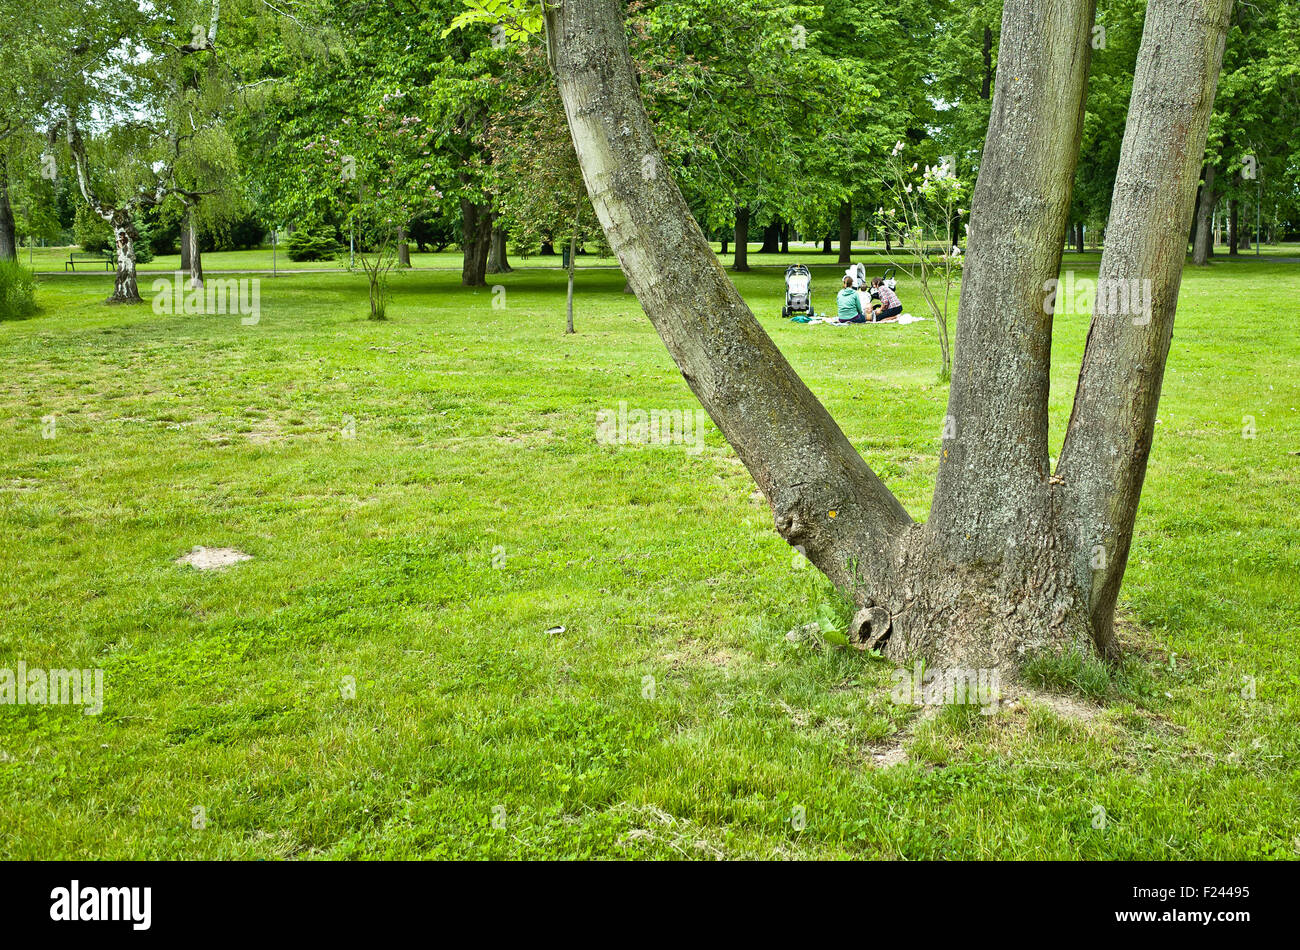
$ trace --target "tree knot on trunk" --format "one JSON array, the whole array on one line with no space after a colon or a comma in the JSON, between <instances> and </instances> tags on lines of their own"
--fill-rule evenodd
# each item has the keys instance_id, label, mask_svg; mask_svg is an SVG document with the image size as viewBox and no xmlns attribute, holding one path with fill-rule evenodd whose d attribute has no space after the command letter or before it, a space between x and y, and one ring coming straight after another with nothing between
<instances>
[{"instance_id":1,"label":"tree knot on trunk","mask_svg":"<svg viewBox=\"0 0 1300 950\"><path fill-rule=\"evenodd\" d=\"M775 527L779 534L791 544L803 539L807 536L808 526L797 507L792 506L775 513Z\"/></svg>"},{"instance_id":2,"label":"tree knot on trunk","mask_svg":"<svg viewBox=\"0 0 1300 950\"><path fill-rule=\"evenodd\" d=\"M880 648L888 638L892 628L892 617L888 610L880 606L868 605L857 611L850 624L848 631L849 641L862 650L875 650Z\"/></svg>"}]
</instances>

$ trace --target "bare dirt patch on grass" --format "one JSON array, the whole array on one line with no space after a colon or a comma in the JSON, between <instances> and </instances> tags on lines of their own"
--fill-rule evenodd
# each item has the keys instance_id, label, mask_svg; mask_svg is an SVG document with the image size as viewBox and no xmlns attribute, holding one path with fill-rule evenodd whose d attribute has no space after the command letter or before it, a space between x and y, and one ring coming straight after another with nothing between
<instances>
[{"instance_id":1,"label":"bare dirt patch on grass","mask_svg":"<svg viewBox=\"0 0 1300 950\"><path fill-rule=\"evenodd\" d=\"M208 548L201 546L197 546L187 554L177 559L175 563L183 565L188 565L200 571L222 569L243 561L250 560L252 556L233 548Z\"/></svg>"}]
</instances>

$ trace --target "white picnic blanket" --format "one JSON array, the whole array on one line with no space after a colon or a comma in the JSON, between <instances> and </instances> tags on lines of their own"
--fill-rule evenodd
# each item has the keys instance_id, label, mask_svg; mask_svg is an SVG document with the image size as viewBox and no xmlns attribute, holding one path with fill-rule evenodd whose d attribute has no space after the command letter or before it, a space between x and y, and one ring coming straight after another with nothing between
<instances>
[{"instance_id":1,"label":"white picnic blanket","mask_svg":"<svg viewBox=\"0 0 1300 950\"><path fill-rule=\"evenodd\" d=\"M904 313L898 316L897 320L878 323L869 319L863 324L854 324L840 321L837 317L815 316L809 320L808 325L821 323L836 326L875 325L886 325L897 324L904 325L923 321L927 318Z\"/></svg>"}]
</instances>

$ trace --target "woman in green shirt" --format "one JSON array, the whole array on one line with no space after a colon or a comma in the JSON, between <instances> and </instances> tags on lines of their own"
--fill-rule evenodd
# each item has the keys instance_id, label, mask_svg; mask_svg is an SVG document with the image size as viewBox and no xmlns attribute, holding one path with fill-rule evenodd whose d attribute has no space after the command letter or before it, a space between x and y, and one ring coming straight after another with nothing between
<instances>
[{"instance_id":1,"label":"woman in green shirt","mask_svg":"<svg viewBox=\"0 0 1300 950\"><path fill-rule=\"evenodd\" d=\"M867 319L858 293L853 287L853 279L847 275L843 278L841 291L837 294L837 301L838 323L865 323Z\"/></svg>"}]
</instances>

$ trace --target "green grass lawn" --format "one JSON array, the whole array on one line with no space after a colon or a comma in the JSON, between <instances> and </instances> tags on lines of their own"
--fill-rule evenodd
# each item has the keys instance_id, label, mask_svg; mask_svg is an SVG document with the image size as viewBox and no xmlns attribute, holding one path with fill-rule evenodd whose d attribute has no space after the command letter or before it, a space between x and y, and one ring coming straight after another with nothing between
<instances>
[{"instance_id":1,"label":"green grass lawn","mask_svg":"<svg viewBox=\"0 0 1300 950\"><path fill-rule=\"evenodd\" d=\"M1300 265L1241 260L1187 273L1123 606L1130 661L1109 685L1090 679L1055 699L1042 688L986 718L954 706L935 716L890 701L893 667L865 654L787 640L787 632L819 616L844 620L845 606L773 531L770 512L729 446L709 427L703 448L597 444L596 412L613 408L694 409L695 401L615 269L579 273L575 337L563 335L564 274L528 269L493 279L507 294L460 289L455 271L420 271L395 278L388 322L367 322L363 278L340 273L263 280L261 321L104 306L108 276L43 278L38 316L0 325L0 528L4 535L0 666L103 669L103 714L56 706L0 706L0 856L7 858L562 857L1285 858L1300 852L1300 593L1300 455ZM789 359L916 518L926 516L945 406L934 325L808 328L780 320L781 268L739 276L738 285ZM1052 419L1059 447L1085 336L1086 316L1057 318ZM210 573L174 563L196 545L239 548L253 559ZM817 303L828 308L839 266L816 270ZM1095 276L1096 255L1066 263ZM918 314L918 293L904 282L900 296Z\"/></svg>"},{"instance_id":2,"label":"green grass lawn","mask_svg":"<svg viewBox=\"0 0 1300 950\"><path fill-rule=\"evenodd\" d=\"M308 262L292 262L282 248L275 253L268 247L243 251L209 251L202 255L205 272L231 271L290 271L347 270L348 259ZM763 254L758 251L760 244L750 243L748 259L751 266L778 266L783 269L791 263L802 262L811 265L836 261L837 254L822 254L820 244L791 242L789 254ZM20 261L40 272L63 272L71 251L81 252L79 248L57 247L37 247L20 251ZM411 260L414 269L445 269L459 272L462 266L462 253L455 248L437 252L419 253L412 244ZM557 268L561 266L561 255L524 257L513 251L508 258L514 268ZM180 265L179 254L159 256L137 266L141 273L176 271ZM1261 254L1266 257L1300 257L1300 242L1261 246ZM616 259L592 254L578 255L578 267L617 267ZM884 242L853 242L854 254L874 258L884 254ZM1081 255L1071 251L1066 256L1067 262L1086 261L1096 263L1100 258L1100 250L1090 250ZM106 275L103 265L77 261L76 274ZM1223 261L1235 263L1253 258L1254 252L1242 252L1239 258L1230 258L1222 247L1217 252ZM730 265L734 253L730 249L723 259ZM721 252L720 242L713 242L715 251Z\"/></svg>"}]
</instances>

